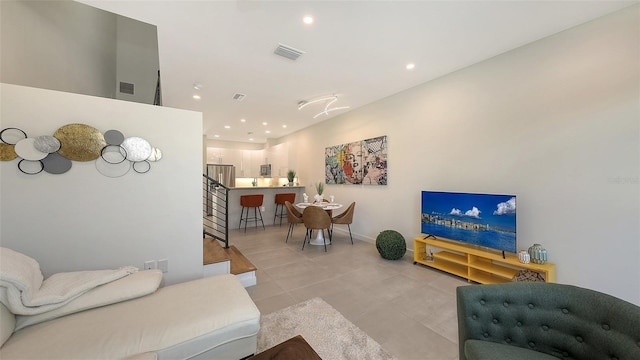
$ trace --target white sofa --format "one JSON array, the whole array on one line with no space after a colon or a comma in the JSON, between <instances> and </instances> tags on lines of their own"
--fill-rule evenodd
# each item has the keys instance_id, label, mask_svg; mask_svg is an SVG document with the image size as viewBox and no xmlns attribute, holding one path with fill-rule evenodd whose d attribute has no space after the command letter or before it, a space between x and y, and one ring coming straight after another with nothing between
<instances>
[{"instance_id":1,"label":"white sofa","mask_svg":"<svg viewBox=\"0 0 640 360\"><path fill-rule=\"evenodd\" d=\"M240 359L255 353L260 313L244 288L234 275L219 275L162 287L150 295L78 312L15 330L16 316L0 302L0 359L188 359Z\"/></svg>"}]
</instances>

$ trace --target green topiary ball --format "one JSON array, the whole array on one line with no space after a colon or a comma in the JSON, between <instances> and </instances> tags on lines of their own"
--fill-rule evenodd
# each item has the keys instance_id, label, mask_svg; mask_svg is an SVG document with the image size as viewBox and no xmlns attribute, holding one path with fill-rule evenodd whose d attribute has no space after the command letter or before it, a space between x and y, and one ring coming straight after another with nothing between
<instances>
[{"instance_id":1,"label":"green topiary ball","mask_svg":"<svg viewBox=\"0 0 640 360\"><path fill-rule=\"evenodd\" d=\"M397 260L402 258L406 252L406 242L404 237L398 232L394 230L384 230L377 236L376 241L376 247L381 256L385 259L392 260Z\"/></svg>"}]
</instances>

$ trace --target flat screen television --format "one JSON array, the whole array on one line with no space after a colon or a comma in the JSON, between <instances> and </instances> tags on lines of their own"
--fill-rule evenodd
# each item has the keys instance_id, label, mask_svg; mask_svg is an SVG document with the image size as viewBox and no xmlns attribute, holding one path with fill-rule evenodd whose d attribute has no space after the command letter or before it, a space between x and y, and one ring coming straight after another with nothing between
<instances>
[{"instance_id":1,"label":"flat screen television","mask_svg":"<svg viewBox=\"0 0 640 360\"><path fill-rule=\"evenodd\" d=\"M426 236L431 236L445 240L451 240L505 252L516 253L516 195L511 195L422 191L421 210L421 232Z\"/></svg>"}]
</instances>

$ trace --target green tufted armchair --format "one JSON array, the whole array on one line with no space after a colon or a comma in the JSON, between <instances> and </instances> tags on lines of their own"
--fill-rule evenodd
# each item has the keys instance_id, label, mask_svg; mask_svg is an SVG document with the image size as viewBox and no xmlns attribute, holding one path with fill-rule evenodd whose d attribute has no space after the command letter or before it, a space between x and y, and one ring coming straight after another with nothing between
<instances>
[{"instance_id":1,"label":"green tufted armchair","mask_svg":"<svg viewBox=\"0 0 640 360\"><path fill-rule=\"evenodd\" d=\"M625 301L603 293L570 285L551 283L516 282L502 284L461 286L457 288L457 305L460 360L499 359L521 360L532 359L603 359L640 360L640 307Z\"/></svg>"}]
</instances>

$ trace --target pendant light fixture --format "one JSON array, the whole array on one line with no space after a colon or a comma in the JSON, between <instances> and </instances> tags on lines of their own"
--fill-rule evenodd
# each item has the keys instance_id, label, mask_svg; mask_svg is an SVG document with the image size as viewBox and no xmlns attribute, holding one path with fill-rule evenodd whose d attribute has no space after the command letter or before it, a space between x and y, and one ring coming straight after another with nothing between
<instances>
[{"instance_id":1,"label":"pendant light fixture","mask_svg":"<svg viewBox=\"0 0 640 360\"><path fill-rule=\"evenodd\" d=\"M324 103L324 110L320 112L313 116L314 119L322 115L329 115L329 112L338 110L347 109L351 106L331 107L331 105L338 101L338 95L328 95L330 96L325 96L317 98L310 100L303 100L298 103L298 110L301 110L309 105L319 103Z\"/></svg>"}]
</instances>

